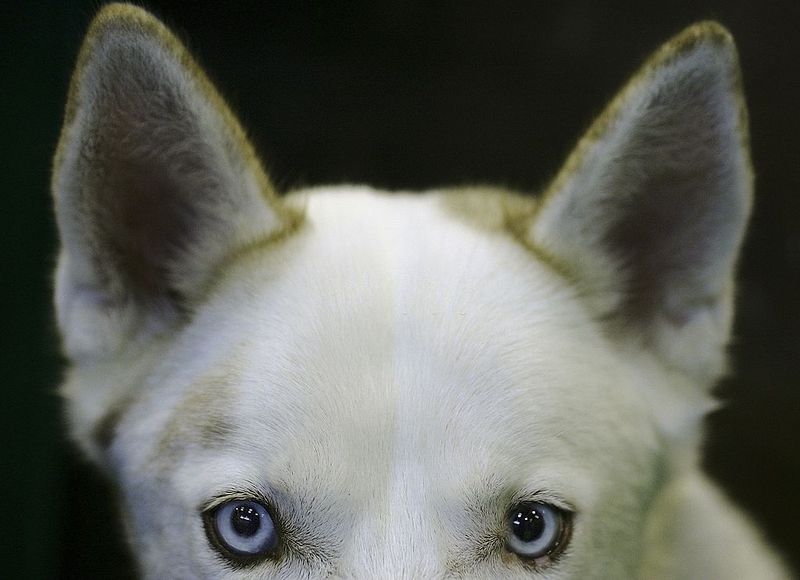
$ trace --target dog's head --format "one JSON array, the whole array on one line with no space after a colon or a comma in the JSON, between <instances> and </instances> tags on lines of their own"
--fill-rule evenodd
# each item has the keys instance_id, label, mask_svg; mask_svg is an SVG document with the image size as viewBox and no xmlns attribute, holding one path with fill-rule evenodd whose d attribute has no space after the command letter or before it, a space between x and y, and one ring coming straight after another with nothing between
<instances>
[{"instance_id":1,"label":"dog's head","mask_svg":"<svg viewBox=\"0 0 800 580\"><path fill-rule=\"evenodd\" d=\"M278 199L237 122L188 54L164 27L138 8L106 7L91 26L74 77L52 183L62 244L57 275L58 320L71 366L64 386L73 437L119 486L131 545L149 578L635 578L649 556L653 509L674 474L694 466L699 420L708 408L707 389L724 370L724 347L729 335L733 267L749 210L751 181L735 51L728 34L714 23L691 27L656 54L596 121L541 200L480 188L423 195L389 195L352 187L309 190Z\"/></svg>"}]
</instances>

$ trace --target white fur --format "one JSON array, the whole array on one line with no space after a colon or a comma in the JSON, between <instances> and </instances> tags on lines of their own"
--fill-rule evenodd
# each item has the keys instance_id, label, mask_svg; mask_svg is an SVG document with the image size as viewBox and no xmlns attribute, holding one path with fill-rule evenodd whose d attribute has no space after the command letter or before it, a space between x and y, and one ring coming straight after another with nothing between
<instances>
[{"instance_id":1,"label":"white fur","mask_svg":"<svg viewBox=\"0 0 800 580\"><path fill-rule=\"evenodd\" d=\"M56 299L66 351L73 362L64 386L73 437L119 486L130 544L146 578L561 579L789 578L787 572L749 523L698 470L701 417L711 406L707 390L722 371L730 323L732 273L749 206L750 177L733 45L719 26L705 24L687 31L652 60L586 136L542 203L493 190L388 195L363 187L316 188L276 201L238 126L175 39L149 15L131 7L111 6L94 23L80 60L55 169L54 192L63 243ZM267 497L282 523L283 555L236 567L212 544L204 528L202 512L225 497ZM505 546L508 510L522 497L574 511L571 534L558 555L532 566ZM187 138L209 152L192 160L190 186L179 180L181 170L146 150L183 151ZM178 113L165 121L185 129L152 135L136 120L165 114L163 94L177 94ZM130 141L108 154L94 147L114 134L93 111L110 111ZM145 54L128 78L131 94L120 101L112 92L115 66ZM651 233L635 230L644 214L669 226ZM162 204L164 213L124 201L128 194ZM114 175L131 164L144 169L123 179ZM197 216L188 225L170 202ZM687 122L702 136L687 145ZM154 215L165 215L166 225L150 226ZM305 207L304 220L286 207Z\"/></svg>"}]
</instances>

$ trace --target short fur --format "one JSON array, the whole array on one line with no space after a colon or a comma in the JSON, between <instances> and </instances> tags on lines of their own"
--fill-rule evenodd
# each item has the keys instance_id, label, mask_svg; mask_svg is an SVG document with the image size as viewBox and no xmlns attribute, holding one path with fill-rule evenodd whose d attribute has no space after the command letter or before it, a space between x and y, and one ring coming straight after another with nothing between
<instances>
[{"instance_id":1,"label":"short fur","mask_svg":"<svg viewBox=\"0 0 800 580\"><path fill-rule=\"evenodd\" d=\"M751 205L752 182L745 110L734 43L717 23L696 24L668 43L653 56L593 125L540 200L490 188L389 195L364 187L320 187L278 198L236 119L180 43L153 16L129 5L109 5L94 19L78 59L52 179L61 243L55 299L65 352L71 362L63 388L73 438L119 487L129 540L145 578L542 579L780 579L790 575L753 527L698 468L701 419L711 406L708 390L723 373L731 323L735 264ZM250 498L267 504L279 535L278 548L245 564L231 557L209 531L208 514L226 501ZM527 498L572 513L568 531L545 557L529 560L511 550L509 510Z\"/></svg>"}]
</instances>

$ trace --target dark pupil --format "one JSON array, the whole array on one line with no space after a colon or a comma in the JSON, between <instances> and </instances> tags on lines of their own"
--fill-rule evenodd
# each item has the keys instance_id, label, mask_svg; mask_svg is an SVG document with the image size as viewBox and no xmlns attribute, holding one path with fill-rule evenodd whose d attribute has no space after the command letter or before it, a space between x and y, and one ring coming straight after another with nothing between
<instances>
[{"instance_id":1,"label":"dark pupil","mask_svg":"<svg viewBox=\"0 0 800 580\"><path fill-rule=\"evenodd\" d=\"M243 536L252 536L260 529L260 516L256 510L246 505L240 505L235 508L231 515L231 522L233 527L237 533Z\"/></svg>"},{"instance_id":2,"label":"dark pupil","mask_svg":"<svg viewBox=\"0 0 800 580\"><path fill-rule=\"evenodd\" d=\"M525 542L533 541L541 537L545 525L543 519L535 507L527 507L516 512L512 522L512 529L514 534L521 540Z\"/></svg>"}]
</instances>

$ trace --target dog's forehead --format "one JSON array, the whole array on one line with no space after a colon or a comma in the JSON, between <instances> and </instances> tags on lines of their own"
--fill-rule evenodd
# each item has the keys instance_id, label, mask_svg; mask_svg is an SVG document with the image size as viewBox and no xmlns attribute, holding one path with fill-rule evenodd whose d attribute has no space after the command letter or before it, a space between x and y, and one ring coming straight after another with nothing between
<instances>
[{"instance_id":1,"label":"dog's forehead","mask_svg":"<svg viewBox=\"0 0 800 580\"><path fill-rule=\"evenodd\" d=\"M241 460L242 476L313 480L322 476L331 483L337 473L346 486L359 471L412 473L414 465L452 470L452 479L471 486L465 478L488 480L505 470L504 478L527 477L526 468L545 473L551 460L560 479L581 479L564 466L563 456L575 455L575 465L590 470L592 454L642 436L635 424L598 431L598 424L610 420L610 407L635 418L644 414L624 410L639 403L626 386L630 382L588 315L579 306L568 285L507 233L476 228L447 214L434 197L383 198L366 195L309 197L307 225L293 238L246 258L231 268L232 281L224 281L196 322L183 349L202 348L207 368L191 381L162 434L159 448L181 449L189 439L232 461Z\"/></svg>"}]
</instances>

